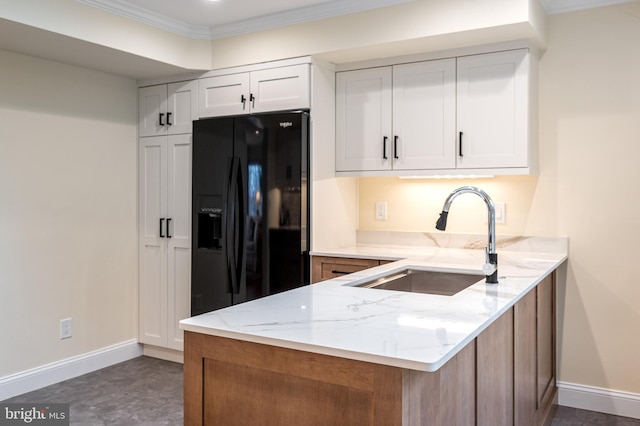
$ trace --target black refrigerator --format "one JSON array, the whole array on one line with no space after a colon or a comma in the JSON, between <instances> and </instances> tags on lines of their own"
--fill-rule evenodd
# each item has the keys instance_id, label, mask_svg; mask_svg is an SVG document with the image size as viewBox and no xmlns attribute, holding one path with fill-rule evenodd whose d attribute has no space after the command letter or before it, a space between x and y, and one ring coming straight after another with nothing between
<instances>
[{"instance_id":1,"label":"black refrigerator","mask_svg":"<svg viewBox=\"0 0 640 426\"><path fill-rule=\"evenodd\" d=\"M192 204L191 314L195 315L309 284L309 187L307 177L309 166L309 117L307 112L283 113L202 119L193 121Z\"/></svg>"}]
</instances>

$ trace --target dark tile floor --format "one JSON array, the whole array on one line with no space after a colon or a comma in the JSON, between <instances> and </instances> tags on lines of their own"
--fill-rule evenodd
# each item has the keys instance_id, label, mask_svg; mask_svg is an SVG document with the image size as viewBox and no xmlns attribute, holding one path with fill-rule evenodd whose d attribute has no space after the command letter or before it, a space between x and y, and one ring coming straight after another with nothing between
<instances>
[{"instance_id":1,"label":"dark tile floor","mask_svg":"<svg viewBox=\"0 0 640 426\"><path fill-rule=\"evenodd\" d=\"M77 426L138 426L183 425L183 386L182 365L147 357L140 357L128 361L3 401L4 402L59 403L70 403L70 424Z\"/></svg>"},{"instance_id":2,"label":"dark tile floor","mask_svg":"<svg viewBox=\"0 0 640 426\"><path fill-rule=\"evenodd\" d=\"M182 365L147 357L140 357L135 359L3 401L3 402L58 403L70 403L70 424L76 426L177 426L183 424L183 388ZM640 426L640 420L613 416L595 412L559 406L551 426Z\"/></svg>"}]
</instances>

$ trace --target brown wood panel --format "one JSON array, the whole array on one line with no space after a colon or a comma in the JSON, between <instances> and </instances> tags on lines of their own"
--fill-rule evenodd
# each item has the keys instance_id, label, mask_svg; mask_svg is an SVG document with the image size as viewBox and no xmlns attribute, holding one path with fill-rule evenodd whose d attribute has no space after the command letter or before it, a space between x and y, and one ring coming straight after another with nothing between
<instances>
[{"instance_id":1,"label":"brown wood panel","mask_svg":"<svg viewBox=\"0 0 640 426\"><path fill-rule=\"evenodd\" d=\"M358 389L371 390L374 385L374 370L372 364L319 354L272 346L258 344L250 342L214 336L209 336L204 343L203 350L204 356L209 359L231 362L276 373L286 373L313 380L318 380Z\"/></svg>"},{"instance_id":2,"label":"brown wood panel","mask_svg":"<svg viewBox=\"0 0 640 426\"><path fill-rule=\"evenodd\" d=\"M498 425L505 426L513 425L513 312L512 308L495 321L476 338L477 396L476 400L477 412L477 426L494 426Z\"/></svg>"},{"instance_id":3,"label":"brown wood panel","mask_svg":"<svg viewBox=\"0 0 640 426\"><path fill-rule=\"evenodd\" d=\"M373 259L349 258L335 257L313 256L312 259L312 283L314 283L370 268L380 265L380 261Z\"/></svg>"},{"instance_id":4,"label":"brown wood panel","mask_svg":"<svg viewBox=\"0 0 640 426\"><path fill-rule=\"evenodd\" d=\"M536 421L536 412L538 404L537 395L537 355L536 314L537 310L536 301L536 290L534 289L517 302L514 308L514 417L516 425L529 425Z\"/></svg>"},{"instance_id":5,"label":"brown wood panel","mask_svg":"<svg viewBox=\"0 0 640 426\"><path fill-rule=\"evenodd\" d=\"M441 426L449 425L471 426L476 424L476 388L475 384L476 372L476 343L474 341L469 344L450 361L441 368L441 379L440 384L442 391L440 405L441 403Z\"/></svg>"},{"instance_id":6,"label":"brown wood panel","mask_svg":"<svg viewBox=\"0 0 640 426\"><path fill-rule=\"evenodd\" d=\"M537 339L538 377L538 386L537 393L539 405L543 406L548 404L556 390L555 377L556 362L555 357L556 348L555 344L556 338L555 325L555 273L545 278L537 287L537 303L538 331Z\"/></svg>"},{"instance_id":7,"label":"brown wood panel","mask_svg":"<svg viewBox=\"0 0 640 426\"><path fill-rule=\"evenodd\" d=\"M439 425L444 426L452 425L461 426L475 426L475 342L471 342L447 363L435 372L428 372L405 370L403 378L403 417L405 426Z\"/></svg>"},{"instance_id":8,"label":"brown wood panel","mask_svg":"<svg viewBox=\"0 0 640 426\"><path fill-rule=\"evenodd\" d=\"M184 378L184 424L191 426L201 426L203 418L203 377L202 344L204 340L204 336L200 334L185 331L184 336L184 368L183 372Z\"/></svg>"},{"instance_id":9,"label":"brown wood panel","mask_svg":"<svg viewBox=\"0 0 640 426\"><path fill-rule=\"evenodd\" d=\"M204 425L244 426L249 425L337 425L373 425L373 391L361 390L310 379L215 360L206 359L204 384L205 402Z\"/></svg>"},{"instance_id":10,"label":"brown wood panel","mask_svg":"<svg viewBox=\"0 0 640 426\"><path fill-rule=\"evenodd\" d=\"M185 365L185 402L191 397L197 401L185 405L185 425L239 425L258 424L267 426L296 424L313 425L349 425L402 426L402 370L398 368L224 338L190 333L188 349L197 349L186 358L191 366Z\"/></svg>"}]
</instances>

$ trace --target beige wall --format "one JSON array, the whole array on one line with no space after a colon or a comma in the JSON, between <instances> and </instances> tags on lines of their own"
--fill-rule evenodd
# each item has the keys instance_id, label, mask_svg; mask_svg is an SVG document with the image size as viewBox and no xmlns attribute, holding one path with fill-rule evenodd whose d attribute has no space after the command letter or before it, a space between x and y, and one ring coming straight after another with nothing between
<instances>
[{"instance_id":1,"label":"beige wall","mask_svg":"<svg viewBox=\"0 0 640 426\"><path fill-rule=\"evenodd\" d=\"M486 189L493 199L507 202L507 223L497 226L497 233L570 237L570 257L566 285L560 287L559 326L560 336L559 381L636 393L640 393L640 369L636 366L640 356L640 290L636 269L640 236L640 128L640 58L637 51L640 38L640 1L630 4L555 15L548 17L547 50L540 60L540 175L536 177L502 177L493 179L452 181L411 181L392 178L359 180L359 225L361 229L432 231L446 194L460 185L472 184ZM466 196L457 199L452 206L447 232L486 233L484 206L478 197ZM389 220L381 223L374 220L374 201L387 201Z\"/></svg>"},{"instance_id":2,"label":"beige wall","mask_svg":"<svg viewBox=\"0 0 640 426\"><path fill-rule=\"evenodd\" d=\"M136 182L136 161L137 89L133 80L7 52L0 51L0 191L0 334L2 341L0 352L0 377L136 338L137 309ZM59 341L59 320L68 317L73 318L73 338Z\"/></svg>"},{"instance_id":3,"label":"beige wall","mask_svg":"<svg viewBox=\"0 0 640 426\"><path fill-rule=\"evenodd\" d=\"M426 0L415 0L407 3L344 16L216 40L212 42L212 68L220 68L306 55L318 55L333 62L340 63L369 59L484 44L510 40L531 38L535 43L544 44L544 12L538 0L485 0L479 1L457 0L440 1Z\"/></svg>"},{"instance_id":4,"label":"beige wall","mask_svg":"<svg viewBox=\"0 0 640 426\"><path fill-rule=\"evenodd\" d=\"M188 38L108 12L81 3L75 0L3 0L0 16L5 19L49 31L53 34L67 36L71 38L90 42L94 47L101 46L183 68L205 70L211 67L211 56L210 42L206 40ZM83 48L82 54L87 55L105 54L105 50ZM96 61L100 62L102 58L96 57ZM30 40L23 40L27 45Z\"/></svg>"}]
</instances>

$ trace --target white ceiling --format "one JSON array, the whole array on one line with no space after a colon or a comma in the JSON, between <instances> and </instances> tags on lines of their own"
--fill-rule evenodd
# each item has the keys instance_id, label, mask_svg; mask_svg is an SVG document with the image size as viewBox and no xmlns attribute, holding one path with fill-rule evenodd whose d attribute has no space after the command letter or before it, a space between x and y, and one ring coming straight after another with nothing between
<instances>
[{"instance_id":1,"label":"white ceiling","mask_svg":"<svg viewBox=\"0 0 640 426\"><path fill-rule=\"evenodd\" d=\"M313 21L402 3L410 2L415 0L216 0L79 0L79 2L90 5L191 38L215 39L279 27L296 23ZM552 14L631 1L632 0L540 0L547 13Z\"/></svg>"}]
</instances>

